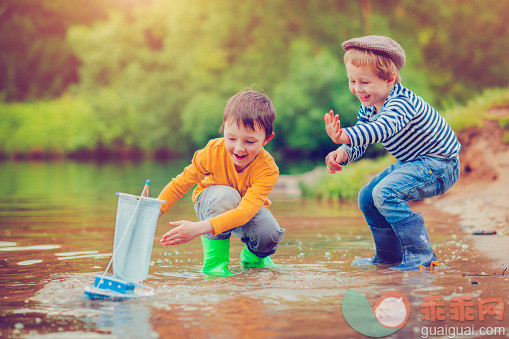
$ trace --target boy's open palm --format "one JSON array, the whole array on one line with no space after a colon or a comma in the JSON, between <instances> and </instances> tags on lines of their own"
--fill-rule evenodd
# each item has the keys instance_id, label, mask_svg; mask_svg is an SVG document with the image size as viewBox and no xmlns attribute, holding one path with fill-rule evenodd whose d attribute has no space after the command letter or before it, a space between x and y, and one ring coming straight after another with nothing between
<instances>
[{"instance_id":1,"label":"boy's open palm","mask_svg":"<svg viewBox=\"0 0 509 339\"><path fill-rule=\"evenodd\" d=\"M213 230L211 223L207 220L197 222L193 222L185 220L181 220L179 221L169 222L170 225L175 227L168 232L164 234L160 240L160 243L165 246L172 245L176 245L186 243L198 236L204 234L211 233Z\"/></svg>"},{"instance_id":2,"label":"boy's open palm","mask_svg":"<svg viewBox=\"0 0 509 339\"><path fill-rule=\"evenodd\" d=\"M340 142L340 137L342 133L339 117L337 114L335 116L332 110L330 110L330 112L325 114L324 119L325 123L325 127L327 134L331 139L334 143L339 144Z\"/></svg>"}]
</instances>

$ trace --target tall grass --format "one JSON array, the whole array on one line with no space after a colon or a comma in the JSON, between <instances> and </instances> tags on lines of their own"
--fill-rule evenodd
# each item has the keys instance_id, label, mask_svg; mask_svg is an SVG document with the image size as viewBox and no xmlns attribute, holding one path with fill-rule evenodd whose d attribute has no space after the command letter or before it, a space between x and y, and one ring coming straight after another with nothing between
<instances>
[{"instance_id":1,"label":"tall grass","mask_svg":"<svg viewBox=\"0 0 509 339\"><path fill-rule=\"evenodd\" d=\"M386 167L395 162L395 158L390 155L386 155L375 160L369 159L362 159L346 166L339 172L332 174L328 173L324 167L317 179L312 184L307 184L304 180L299 183L304 197L312 197L327 201L350 201L356 199L359 189L367 182Z\"/></svg>"},{"instance_id":2,"label":"tall grass","mask_svg":"<svg viewBox=\"0 0 509 339\"><path fill-rule=\"evenodd\" d=\"M493 120L493 119L500 120L504 125L503 120L508 120L503 118L493 116L488 113L489 109L495 107L504 107L509 106L509 87L505 88L499 88L487 89L480 95L468 101L466 105L462 106L457 106L446 110L443 115L453 129L456 133L469 127L482 127L484 119Z\"/></svg>"}]
</instances>

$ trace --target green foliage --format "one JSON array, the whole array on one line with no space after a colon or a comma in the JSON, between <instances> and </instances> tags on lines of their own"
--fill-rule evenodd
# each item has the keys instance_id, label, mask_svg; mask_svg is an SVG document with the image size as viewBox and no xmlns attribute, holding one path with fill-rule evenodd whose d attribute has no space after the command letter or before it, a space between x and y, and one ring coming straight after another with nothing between
<instances>
[{"instance_id":1,"label":"green foliage","mask_svg":"<svg viewBox=\"0 0 509 339\"><path fill-rule=\"evenodd\" d=\"M213 138L220 137L219 128L222 121L222 115L226 102L225 98L219 96L214 94L210 94L200 93L192 98L185 107L182 112L182 118L183 122L182 127L183 131L187 133L195 144L200 145L200 144L204 145L204 142Z\"/></svg>"},{"instance_id":2,"label":"green foliage","mask_svg":"<svg viewBox=\"0 0 509 339\"><path fill-rule=\"evenodd\" d=\"M112 15L108 21L89 27L74 27L69 30L68 39L83 64L80 70L81 83L73 91L86 95L94 108L101 113L101 124L105 126L103 142L107 147L119 140L127 146L138 145L141 149L150 150L165 148L175 151L185 151L202 144L211 136L216 136L224 106L229 96L260 79L264 84L271 77L257 77L264 69L275 68L275 57L260 60L256 45L262 43L262 37L275 27L264 25L250 25L250 20L236 20L230 15L236 10L254 21L260 19L263 13L260 7L253 4L228 5L224 8L213 2L204 2L175 1L171 3L154 1L151 5L133 13L129 19L117 13Z\"/></svg>"},{"instance_id":3,"label":"green foliage","mask_svg":"<svg viewBox=\"0 0 509 339\"><path fill-rule=\"evenodd\" d=\"M333 175L324 170L316 181L312 185L308 185L303 182L300 183L304 197L312 197L332 201L351 201L356 199L359 191L372 177L380 172L386 167L395 162L395 159L391 156L387 155L377 160L365 159L357 161L353 164L346 166L340 171Z\"/></svg>"},{"instance_id":4,"label":"green foliage","mask_svg":"<svg viewBox=\"0 0 509 339\"><path fill-rule=\"evenodd\" d=\"M393 6L387 6L387 2L378 2L379 10L388 15L395 15L391 25L394 31L404 33L408 41L403 45L407 51L417 49L423 51L422 69L429 73L428 77L432 90L440 94L440 103L451 102L463 103L487 87L508 87L509 69L509 60L506 56L506 52L509 48L509 27L506 22L509 11L509 2L496 0L453 0L449 1L433 0L418 2L410 0L393 1Z\"/></svg>"},{"instance_id":5,"label":"green foliage","mask_svg":"<svg viewBox=\"0 0 509 339\"><path fill-rule=\"evenodd\" d=\"M463 106L456 106L445 111L444 116L453 129L457 132L469 127L474 126L481 127L484 119L494 119L501 120L501 125L504 126L504 119L497 118L489 114L489 109L493 107L505 107L509 106L509 87L507 88L494 88L485 90L483 93L470 100Z\"/></svg>"},{"instance_id":6,"label":"green foliage","mask_svg":"<svg viewBox=\"0 0 509 339\"><path fill-rule=\"evenodd\" d=\"M69 84L78 81L77 70L79 64L77 59L64 40L67 28L74 24L89 24L95 20L105 17L108 6L103 0L48 0L42 1L20 0L1 0L0 5L0 94L8 101L19 101L37 98L54 97L62 94Z\"/></svg>"},{"instance_id":7,"label":"green foliage","mask_svg":"<svg viewBox=\"0 0 509 339\"><path fill-rule=\"evenodd\" d=\"M54 152L72 152L77 150L96 146L98 136L100 132L95 124L97 119L89 104L84 100L65 96L57 100L26 103L0 104L0 151L8 153L18 152L23 153L33 151Z\"/></svg>"},{"instance_id":8,"label":"green foliage","mask_svg":"<svg viewBox=\"0 0 509 339\"><path fill-rule=\"evenodd\" d=\"M509 144L509 116L505 116L507 117L501 119L499 123L500 123L500 126L504 129L504 133L502 141L505 144Z\"/></svg>"},{"instance_id":9,"label":"green foliage","mask_svg":"<svg viewBox=\"0 0 509 339\"><path fill-rule=\"evenodd\" d=\"M100 112L101 142L108 147L120 141L127 146L137 145L146 150L166 148L176 151L185 151L204 144L210 137L216 137L226 99L248 86L266 92L272 98L279 114L277 131L279 138L275 143L280 147L311 152L325 145L330 146L323 132L323 114L337 104L348 104L340 108L350 113L344 117L346 123L353 122L358 106L347 90L342 62L329 51L329 47L305 46L292 36L295 32L287 30L288 20L281 20L278 13L296 6L281 2L265 2L265 6L251 2L234 3L224 2L220 7L216 2L186 1L163 2L155 1L150 5L135 11L129 19L117 13L112 14L108 21L90 27L80 26L72 27L68 33L68 41L82 62L80 70L81 83L72 90L86 96L96 111ZM296 113L289 111L295 106L293 97L305 97L307 101ZM279 121L287 121L297 115L295 132L287 134L288 126ZM295 12L297 22L303 21L302 14ZM266 39L275 32L279 33L275 39ZM316 11L324 11L324 6L315 6ZM303 143L308 136L312 141ZM239 16L246 20L235 20ZM301 30L315 28L307 26Z\"/></svg>"},{"instance_id":10,"label":"green foliage","mask_svg":"<svg viewBox=\"0 0 509 339\"><path fill-rule=\"evenodd\" d=\"M445 2L435 0L419 3L408 0L366 1L334 0L312 1L303 0L249 1L213 0L138 0L134 2L89 0L50 0L36 3L28 0L4 0L0 5L0 96L9 101L65 96L52 101L32 102L11 106L2 105L0 149L9 150L53 149L59 152L79 149L92 150L100 146L112 151L124 147L153 152L164 149L177 153L189 152L204 145L209 138L216 137L226 99L248 86L268 94L277 109L276 136L268 148L282 155L320 156L335 147L326 137L323 126L323 114L332 109L340 115L344 127L355 124L359 102L348 90L340 42L352 37L367 34L390 35L402 44L407 54L407 63L402 71L403 84L433 104L464 102L471 94L494 84L506 86L509 66L505 53L508 41L504 14L509 8L508 2L491 0L481 1L472 0ZM60 114L66 101L74 114L60 121ZM369 155L383 154L381 146L369 147ZM74 140L69 145L62 140Z\"/></svg>"},{"instance_id":11,"label":"green foliage","mask_svg":"<svg viewBox=\"0 0 509 339\"><path fill-rule=\"evenodd\" d=\"M323 118L325 113L332 109L341 115L342 124L346 126L354 124L359 105L348 89L344 67L338 62L337 57L328 52L328 50L315 47L305 40L296 40L290 47L290 53L292 57L290 61L288 74L285 80L279 82L274 91L273 99L277 106L278 117L276 129L280 135L277 139L282 147L298 149L304 152L309 152L332 145L325 132Z\"/></svg>"}]
</instances>

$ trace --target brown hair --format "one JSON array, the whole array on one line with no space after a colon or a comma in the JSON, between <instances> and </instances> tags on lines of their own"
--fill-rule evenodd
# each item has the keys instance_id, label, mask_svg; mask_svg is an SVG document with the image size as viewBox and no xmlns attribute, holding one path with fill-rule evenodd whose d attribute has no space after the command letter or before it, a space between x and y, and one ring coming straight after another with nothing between
<instances>
[{"instance_id":1,"label":"brown hair","mask_svg":"<svg viewBox=\"0 0 509 339\"><path fill-rule=\"evenodd\" d=\"M254 130L256 124L265 131L266 138L270 137L273 132L273 128L276 112L272 103L266 94L253 91L250 90L237 93L228 100L223 115L223 121L220 128L220 132L224 134L224 128L225 124L231 121L236 121L237 125L241 124L245 127Z\"/></svg>"},{"instance_id":2,"label":"brown hair","mask_svg":"<svg viewBox=\"0 0 509 339\"><path fill-rule=\"evenodd\" d=\"M380 79L385 80L389 80L394 72L396 74L395 83L399 83L401 79L399 72L393 60L383 53L377 51L353 47L347 50L344 55L344 63L350 63L357 67L371 67Z\"/></svg>"}]
</instances>

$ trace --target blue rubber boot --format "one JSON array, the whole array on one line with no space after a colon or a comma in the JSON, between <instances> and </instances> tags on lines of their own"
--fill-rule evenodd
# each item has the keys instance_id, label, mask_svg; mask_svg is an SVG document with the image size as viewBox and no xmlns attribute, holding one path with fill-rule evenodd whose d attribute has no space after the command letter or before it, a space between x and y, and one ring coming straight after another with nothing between
<instances>
[{"instance_id":1,"label":"blue rubber boot","mask_svg":"<svg viewBox=\"0 0 509 339\"><path fill-rule=\"evenodd\" d=\"M202 272L209 275L226 277L227 276L231 276L232 274L228 269L230 243L230 239L209 239L203 236L201 237L204 256L204 261L203 265Z\"/></svg>"},{"instance_id":2,"label":"blue rubber boot","mask_svg":"<svg viewBox=\"0 0 509 339\"><path fill-rule=\"evenodd\" d=\"M367 265L390 264L399 264L401 261L403 256L400 242L393 229L391 228L383 228L371 226L370 227L374 239L376 250L375 255L370 258L365 258L357 259L352 262L352 265Z\"/></svg>"},{"instance_id":3,"label":"blue rubber boot","mask_svg":"<svg viewBox=\"0 0 509 339\"><path fill-rule=\"evenodd\" d=\"M427 269L433 269L434 266L438 265L437 258L430 244L429 238L424 221L421 213L418 214L392 225L393 228L400 241L403 252L403 258L401 264L390 268L404 271L408 270Z\"/></svg>"},{"instance_id":4,"label":"blue rubber boot","mask_svg":"<svg viewBox=\"0 0 509 339\"><path fill-rule=\"evenodd\" d=\"M256 268L275 267L275 265L271 258L268 256L263 258L259 257L253 253L245 246L242 251L240 255L241 261L243 266L247 268Z\"/></svg>"}]
</instances>

